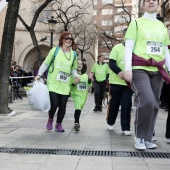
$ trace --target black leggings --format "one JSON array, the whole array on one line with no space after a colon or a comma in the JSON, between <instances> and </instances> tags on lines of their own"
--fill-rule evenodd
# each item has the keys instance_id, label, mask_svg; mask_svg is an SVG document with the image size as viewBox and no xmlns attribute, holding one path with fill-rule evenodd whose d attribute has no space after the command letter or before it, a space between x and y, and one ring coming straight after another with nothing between
<instances>
[{"instance_id":1,"label":"black leggings","mask_svg":"<svg viewBox=\"0 0 170 170\"><path fill-rule=\"evenodd\" d=\"M81 112L81 110L75 110L74 116L75 120L76 121L74 122L79 124L79 120Z\"/></svg>"},{"instance_id":2,"label":"black leggings","mask_svg":"<svg viewBox=\"0 0 170 170\"><path fill-rule=\"evenodd\" d=\"M62 123L66 110L66 106L68 99L69 95L64 95L58 94L54 92L49 92L50 96L51 108L49 112L49 118L52 119L53 119L54 116L57 108L59 107L57 115L57 121L55 122L59 123Z\"/></svg>"}]
</instances>

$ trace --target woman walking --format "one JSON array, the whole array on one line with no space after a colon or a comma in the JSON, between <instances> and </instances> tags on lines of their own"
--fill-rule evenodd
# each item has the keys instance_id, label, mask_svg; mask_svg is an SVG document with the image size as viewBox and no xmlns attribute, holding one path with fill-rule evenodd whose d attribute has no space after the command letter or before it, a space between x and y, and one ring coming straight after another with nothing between
<instances>
[{"instance_id":1,"label":"woman walking","mask_svg":"<svg viewBox=\"0 0 170 170\"><path fill-rule=\"evenodd\" d=\"M159 4L159 0L143 0L143 7L145 12L143 17L139 18L135 21L131 22L126 33L125 40L125 56L124 54L125 62L125 70L124 77L126 81L130 83L132 89L137 97L137 102L135 122L135 136L136 134L135 143L135 148L141 150L150 149L154 149L158 146L152 142L152 138L156 121L157 114L159 109L159 99L162 87L163 79L168 83L170 82L169 76L164 69L165 62L169 72L170 70L170 56L168 51L169 39L167 29L164 24L160 21L156 19L156 14Z\"/></svg>"},{"instance_id":2,"label":"woman walking","mask_svg":"<svg viewBox=\"0 0 170 170\"><path fill-rule=\"evenodd\" d=\"M67 32L65 32L60 35L58 48L57 46L51 49L45 60L41 66L38 72L38 74L35 78L35 80L39 79L48 68L47 84L50 96L51 108L49 111L49 118L46 126L47 130L52 130L53 126L53 119L56 111L58 107L58 110L56 124L55 129L59 132L63 132L65 131L61 124L63 120L66 110L66 106L69 95L70 89L70 74L72 73L73 76L77 78L77 57L72 49L73 48L75 48L75 44L73 39L71 33Z\"/></svg>"},{"instance_id":3,"label":"woman walking","mask_svg":"<svg viewBox=\"0 0 170 170\"><path fill-rule=\"evenodd\" d=\"M94 93L95 103L95 107L93 111L95 112L100 111L102 111L102 101L104 98L104 94L106 90L106 83L108 79L109 75L109 68L107 64L105 63L104 62L105 56L103 54L99 54L97 63L94 64L91 70L91 71L94 75L93 80L94 78L94 83L93 81L94 87Z\"/></svg>"}]
</instances>

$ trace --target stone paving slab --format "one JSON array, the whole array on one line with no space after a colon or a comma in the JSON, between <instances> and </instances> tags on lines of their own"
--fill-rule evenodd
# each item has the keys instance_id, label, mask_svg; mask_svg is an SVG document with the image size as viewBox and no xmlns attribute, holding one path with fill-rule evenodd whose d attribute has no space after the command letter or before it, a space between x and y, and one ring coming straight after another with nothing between
<instances>
[{"instance_id":1,"label":"stone paving slab","mask_svg":"<svg viewBox=\"0 0 170 170\"><path fill-rule=\"evenodd\" d=\"M64 119L63 124L66 132L62 133L59 133L54 130L49 132L45 128L46 123L48 118L48 114L40 111L35 111L30 109L26 97L21 100L16 100L9 106L17 113L13 116L9 116L4 115L0 116L0 147L10 147L33 148L60 149L90 150L127 151L137 151L134 147L134 130L133 125L135 112L135 108L133 106L131 124L132 136L123 136L120 126L120 116L118 115L115 125L115 130L111 132L107 130L106 119L107 108L103 106L103 112L99 112L95 113L92 111L94 107L94 102L93 95L90 94L81 115L81 130L78 134L73 130L74 122L74 107L71 97L68 101L66 115ZM26 170L51 170L55 169L70 170L120 170L137 170L135 169L150 170L157 169L170 170L170 161L168 159L125 157L112 157L90 156L43 155L23 154L10 154L0 153L0 170L21 170L19 169ZM155 130L158 148L154 150L147 150L147 152L170 152L170 145L166 143L165 134L165 130L167 114L164 110L160 110L159 112Z\"/></svg>"}]
</instances>

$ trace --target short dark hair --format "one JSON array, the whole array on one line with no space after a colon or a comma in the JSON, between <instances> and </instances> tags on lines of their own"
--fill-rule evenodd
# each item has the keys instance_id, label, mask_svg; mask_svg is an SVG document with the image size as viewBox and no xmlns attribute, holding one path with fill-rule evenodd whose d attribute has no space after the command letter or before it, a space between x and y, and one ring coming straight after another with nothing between
<instances>
[{"instance_id":1,"label":"short dark hair","mask_svg":"<svg viewBox=\"0 0 170 170\"><path fill-rule=\"evenodd\" d=\"M106 56L104 54L100 53L97 58L99 61L99 58L103 57L101 56Z\"/></svg>"}]
</instances>

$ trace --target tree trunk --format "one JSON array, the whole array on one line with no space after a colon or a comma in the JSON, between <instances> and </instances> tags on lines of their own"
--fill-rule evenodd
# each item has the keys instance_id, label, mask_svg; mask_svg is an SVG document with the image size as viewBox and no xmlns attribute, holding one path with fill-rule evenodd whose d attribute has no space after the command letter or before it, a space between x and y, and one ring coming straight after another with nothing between
<instances>
[{"instance_id":1,"label":"tree trunk","mask_svg":"<svg viewBox=\"0 0 170 170\"><path fill-rule=\"evenodd\" d=\"M10 69L12 56L13 48L15 33L16 26L18 13L19 8L20 4L20 0L13 0L8 3L8 5L5 21L3 33L1 46L0 61L0 114L3 114L8 113L8 95L9 81Z\"/></svg>"},{"instance_id":2,"label":"tree trunk","mask_svg":"<svg viewBox=\"0 0 170 170\"><path fill-rule=\"evenodd\" d=\"M40 48L39 48L35 33L35 32L33 29L31 32L30 30L30 35L32 39L33 45L34 45L37 58L39 65L39 67L42 63L42 58Z\"/></svg>"}]
</instances>

